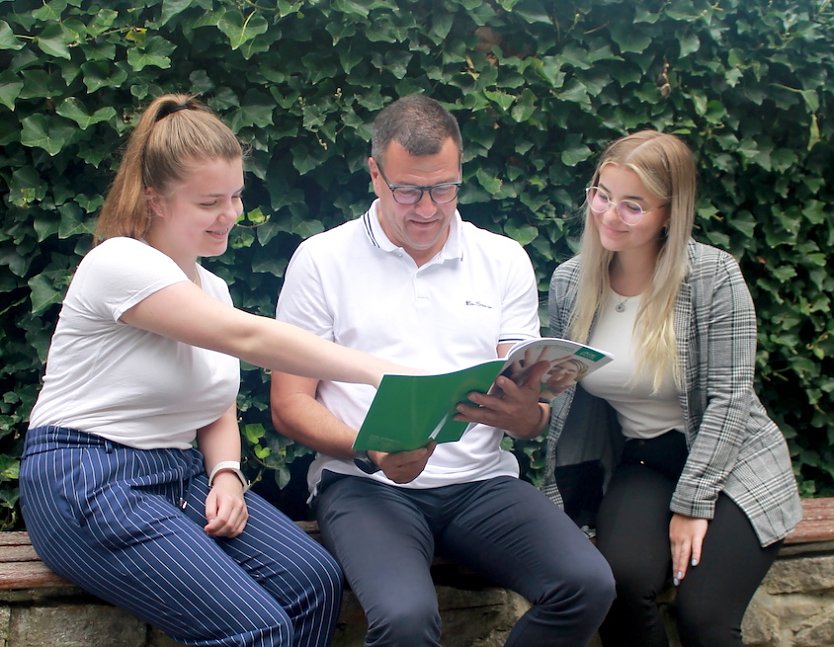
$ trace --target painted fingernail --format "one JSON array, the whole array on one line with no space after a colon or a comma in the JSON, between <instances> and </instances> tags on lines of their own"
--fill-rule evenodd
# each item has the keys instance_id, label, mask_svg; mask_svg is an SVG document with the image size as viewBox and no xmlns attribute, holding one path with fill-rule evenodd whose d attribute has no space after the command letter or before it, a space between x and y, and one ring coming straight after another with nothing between
<instances>
[{"instance_id":1,"label":"painted fingernail","mask_svg":"<svg viewBox=\"0 0 834 647\"><path fill-rule=\"evenodd\" d=\"M680 582L678 578L676 577L674 578L673 579L673 583L675 587L679 586Z\"/></svg>"},{"instance_id":2,"label":"painted fingernail","mask_svg":"<svg viewBox=\"0 0 834 647\"><path fill-rule=\"evenodd\" d=\"M678 571L676 574L675 579L679 581L680 580L684 577L683 576L682 571Z\"/></svg>"},{"instance_id":3,"label":"painted fingernail","mask_svg":"<svg viewBox=\"0 0 834 647\"><path fill-rule=\"evenodd\" d=\"M698 560L694 558L691 560L691 564L693 567L698 565Z\"/></svg>"}]
</instances>

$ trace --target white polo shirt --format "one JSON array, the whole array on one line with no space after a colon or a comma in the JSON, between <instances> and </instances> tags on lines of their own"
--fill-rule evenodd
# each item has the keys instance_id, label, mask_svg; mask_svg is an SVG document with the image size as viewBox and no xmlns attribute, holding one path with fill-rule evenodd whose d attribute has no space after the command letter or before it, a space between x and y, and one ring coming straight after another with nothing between
<instances>
[{"instance_id":1,"label":"white polo shirt","mask_svg":"<svg viewBox=\"0 0 834 647\"><path fill-rule=\"evenodd\" d=\"M410 256L386 237L378 220L376 203L361 217L304 241L291 259L278 301L277 318L309 330L323 338L431 372L446 372L495 357L498 344L540 337L536 278L529 257L517 242L462 221L456 212L447 243L434 259L418 268ZM518 464L512 453L500 449L503 431L479 424L466 433L461 441L438 446L421 476L403 487L426 488L480 480L501 475L518 476ZM370 386L322 381L316 398L343 422L358 430L375 392ZM323 469L367 477L350 462L319 454L311 466L307 480L313 492ZM393 484L380 472L369 477Z\"/></svg>"}]
</instances>

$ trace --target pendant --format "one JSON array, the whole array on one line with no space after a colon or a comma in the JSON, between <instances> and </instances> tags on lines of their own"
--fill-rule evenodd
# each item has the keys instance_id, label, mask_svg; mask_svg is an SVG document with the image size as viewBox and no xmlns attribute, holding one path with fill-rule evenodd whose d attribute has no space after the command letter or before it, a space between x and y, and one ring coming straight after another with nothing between
<instances>
[{"instance_id":1,"label":"pendant","mask_svg":"<svg viewBox=\"0 0 834 647\"><path fill-rule=\"evenodd\" d=\"M616 304L615 309L616 312L621 313L625 311L626 310L626 306L625 305L627 301L627 299L625 300L620 302Z\"/></svg>"}]
</instances>

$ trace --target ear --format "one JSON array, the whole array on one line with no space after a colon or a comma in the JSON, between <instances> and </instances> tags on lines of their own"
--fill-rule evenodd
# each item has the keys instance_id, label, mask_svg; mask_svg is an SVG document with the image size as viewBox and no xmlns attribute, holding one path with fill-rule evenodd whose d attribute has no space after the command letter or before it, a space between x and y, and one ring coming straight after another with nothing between
<instances>
[{"instance_id":1,"label":"ear","mask_svg":"<svg viewBox=\"0 0 834 647\"><path fill-rule=\"evenodd\" d=\"M164 201L163 196L155 189L151 187L145 187L144 192L145 198L149 209L152 216L160 217L164 217L164 211L163 207Z\"/></svg>"},{"instance_id":2,"label":"ear","mask_svg":"<svg viewBox=\"0 0 834 647\"><path fill-rule=\"evenodd\" d=\"M379 198L380 194L380 191L376 183L383 181L381 175L379 167L376 161L373 157L368 157L368 167L371 179L373 185L374 191Z\"/></svg>"}]
</instances>

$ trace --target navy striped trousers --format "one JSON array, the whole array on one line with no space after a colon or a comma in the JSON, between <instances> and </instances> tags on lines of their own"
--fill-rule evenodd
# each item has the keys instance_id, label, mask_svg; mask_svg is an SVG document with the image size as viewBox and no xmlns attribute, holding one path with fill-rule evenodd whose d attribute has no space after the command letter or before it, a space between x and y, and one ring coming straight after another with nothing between
<instances>
[{"instance_id":1,"label":"navy striped trousers","mask_svg":"<svg viewBox=\"0 0 834 647\"><path fill-rule=\"evenodd\" d=\"M202 529L206 522L204 503L209 490L202 455L198 450L136 450L83 432L57 427L41 427L28 430L20 474L21 510L34 548L43 561L57 573L100 598L128 610L181 643L210 647L324 646L330 643L339 613L343 586L342 574L334 558L263 498L249 491L245 496L250 517L243 533L234 539L208 537Z\"/></svg>"}]
</instances>

